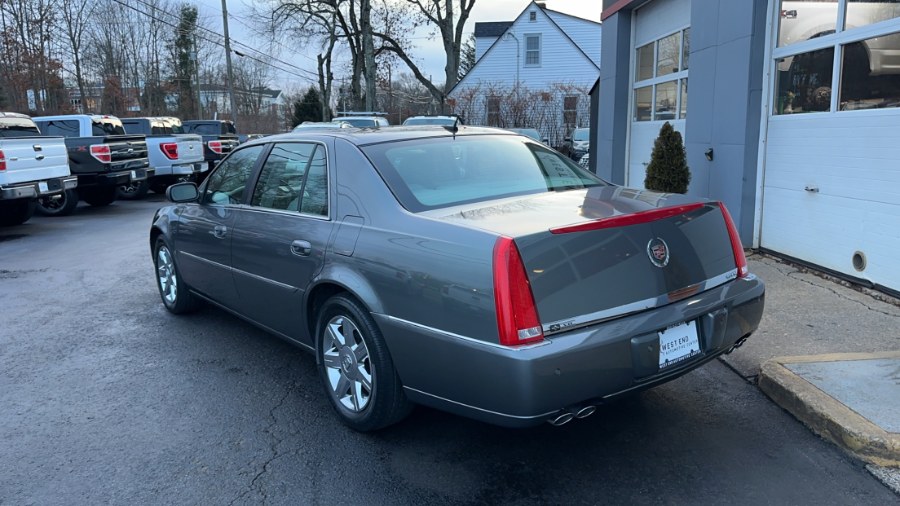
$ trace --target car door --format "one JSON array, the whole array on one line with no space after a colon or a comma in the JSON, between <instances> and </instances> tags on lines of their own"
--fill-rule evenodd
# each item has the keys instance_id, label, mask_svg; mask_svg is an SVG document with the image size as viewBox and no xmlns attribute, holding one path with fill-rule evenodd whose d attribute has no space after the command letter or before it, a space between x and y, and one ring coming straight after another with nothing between
<instances>
[{"instance_id":1,"label":"car door","mask_svg":"<svg viewBox=\"0 0 900 506\"><path fill-rule=\"evenodd\" d=\"M305 317L303 305L304 295L312 279L323 267L327 243L333 227L330 212L328 154L325 144L312 142L280 142L273 145L261 167L257 183L251 194L249 205L238 210L232 241L232 256L235 280L242 313L259 323L290 338L309 344L304 325Z\"/></svg>"},{"instance_id":2,"label":"car door","mask_svg":"<svg viewBox=\"0 0 900 506\"><path fill-rule=\"evenodd\" d=\"M219 165L201 188L201 195L197 204L184 206L174 233L176 254L182 277L186 284L224 305L234 308L237 301L237 295L231 271L231 246L236 212L245 202L246 190L265 145L249 147L236 151Z\"/></svg>"}]
</instances>

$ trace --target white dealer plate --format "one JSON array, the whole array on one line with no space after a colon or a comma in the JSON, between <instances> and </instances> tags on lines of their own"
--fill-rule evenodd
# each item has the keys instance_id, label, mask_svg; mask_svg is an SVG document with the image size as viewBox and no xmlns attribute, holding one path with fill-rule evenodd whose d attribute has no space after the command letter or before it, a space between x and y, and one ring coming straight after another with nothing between
<instances>
[{"instance_id":1,"label":"white dealer plate","mask_svg":"<svg viewBox=\"0 0 900 506\"><path fill-rule=\"evenodd\" d=\"M38 184L40 193L45 193L49 191L48 184L47 182L39 182Z\"/></svg>"},{"instance_id":2,"label":"white dealer plate","mask_svg":"<svg viewBox=\"0 0 900 506\"><path fill-rule=\"evenodd\" d=\"M699 340L695 321L691 321L686 323L678 324L663 331L659 332L659 368L662 369L684 361L700 354Z\"/></svg>"}]
</instances>

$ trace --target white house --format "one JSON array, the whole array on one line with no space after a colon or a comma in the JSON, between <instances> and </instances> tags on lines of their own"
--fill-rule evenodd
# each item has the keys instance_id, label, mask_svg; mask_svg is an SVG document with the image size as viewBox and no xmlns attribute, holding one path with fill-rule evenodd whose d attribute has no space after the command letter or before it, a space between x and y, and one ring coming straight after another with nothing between
<instances>
[{"instance_id":1,"label":"white house","mask_svg":"<svg viewBox=\"0 0 900 506\"><path fill-rule=\"evenodd\" d=\"M531 2L513 22L475 23L476 65L448 94L448 102L453 112L460 115L468 124L504 127L535 127L556 146L576 127L587 126L590 119L590 90L599 77L601 28L599 23L551 10L542 2Z\"/></svg>"}]
</instances>

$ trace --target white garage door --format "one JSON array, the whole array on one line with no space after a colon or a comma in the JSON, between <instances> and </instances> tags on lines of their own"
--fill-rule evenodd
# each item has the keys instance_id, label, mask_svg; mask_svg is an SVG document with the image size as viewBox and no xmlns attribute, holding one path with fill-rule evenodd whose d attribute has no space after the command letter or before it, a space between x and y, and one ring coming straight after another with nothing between
<instances>
[{"instance_id":1,"label":"white garage door","mask_svg":"<svg viewBox=\"0 0 900 506\"><path fill-rule=\"evenodd\" d=\"M634 16L634 35L632 47L632 101L631 108L632 120L629 132L629 169L626 175L626 185L643 189L646 167L650 160L653 144L662 125L668 120L683 136L687 109L687 82L689 61L690 21L690 0L657 0L637 10Z\"/></svg>"},{"instance_id":2,"label":"white garage door","mask_svg":"<svg viewBox=\"0 0 900 506\"><path fill-rule=\"evenodd\" d=\"M900 269L896 260L900 247L900 4L785 2L773 14L780 23L770 64L773 76L770 111L767 121L760 241L762 247L900 292ZM839 23L846 8L847 28ZM832 21L823 27L823 19Z\"/></svg>"}]
</instances>

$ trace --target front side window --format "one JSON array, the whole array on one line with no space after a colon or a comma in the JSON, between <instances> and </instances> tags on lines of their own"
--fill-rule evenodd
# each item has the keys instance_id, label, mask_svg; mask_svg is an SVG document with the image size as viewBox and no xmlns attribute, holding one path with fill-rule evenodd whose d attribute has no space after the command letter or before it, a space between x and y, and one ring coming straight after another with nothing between
<instances>
[{"instance_id":1,"label":"front side window","mask_svg":"<svg viewBox=\"0 0 900 506\"><path fill-rule=\"evenodd\" d=\"M259 179L254 191L250 205L279 210L296 211L301 210L301 201L304 195L304 186L307 174L315 152L319 146L312 143L279 143L274 145L262 167Z\"/></svg>"},{"instance_id":2,"label":"front side window","mask_svg":"<svg viewBox=\"0 0 900 506\"><path fill-rule=\"evenodd\" d=\"M222 161L208 179L203 194L203 202L211 204L239 204L243 202L244 192L249 182L254 167L258 158L263 151L264 145L258 145L234 151Z\"/></svg>"},{"instance_id":3,"label":"front side window","mask_svg":"<svg viewBox=\"0 0 900 506\"><path fill-rule=\"evenodd\" d=\"M537 66L541 64L541 36L539 35L525 35L525 42L526 48L525 55L525 66Z\"/></svg>"},{"instance_id":4,"label":"front side window","mask_svg":"<svg viewBox=\"0 0 900 506\"><path fill-rule=\"evenodd\" d=\"M362 148L404 208L413 212L479 202L514 196L578 189L608 184L559 153L534 142L518 136L500 136L480 135L469 137L457 137L454 141L447 137L404 141L372 145Z\"/></svg>"}]
</instances>

